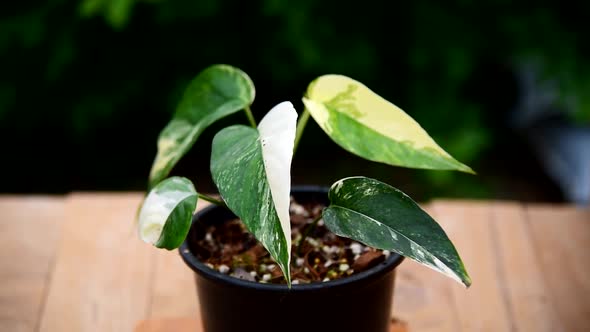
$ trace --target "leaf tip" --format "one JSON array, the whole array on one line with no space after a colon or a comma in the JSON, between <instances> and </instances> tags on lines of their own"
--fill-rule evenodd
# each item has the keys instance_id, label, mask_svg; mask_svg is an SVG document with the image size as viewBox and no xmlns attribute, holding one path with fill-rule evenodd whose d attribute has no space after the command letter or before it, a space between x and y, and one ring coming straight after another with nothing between
<instances>
[{"instance_id":1,"label":"leaf tip","mask_svg":"<svg viewBox=\"0 0 590 332\"><path fill-rule=\"evenodd\" d=\"M160 244L161 241L156 242L158 243L153 244L156 248L160 249L164 249L170 251L174 250L178 248L182 242L178 245L173 245L165 243L164 244Z\"/></svg>"},{"instance_id":2,"label":"leaf tip","mask_svg":"<svg viewBox=\"0 0 590 332\"><path fill-rule=\"evenodd\" d=\"M477 174L473 169L468 166L463 164L462 166L464 166L459 170L465 173L473 175L477 175Z\"/></svg>"},{"instance_id":3,"label":"leaf tip","mask_svg":"<svg viewBox=\"0 0 590 332\"><path fill-rule=\"evenodd\" d=\"M466 289L469 289L472 284L472 281L470 277L469 276L465 276L465 277L462 281L462 283Z\"/></svg>"},{"instance_id":4,"label":"leaf tip","mask_svg":"<svg viewBox=\"0 0 590 332\"><path fill-rule=\"evenodd\" d=\"M462 284L465 288L466 289L470 288L470 287L472 284L472 280L465 268L465 267L462 261L461 262L461 273L459 274L455 274L455 276L459 278L455 279L457 281Z\"/></svg>"},{"instance_id":5,"label":"leaf tip","mask_svg":"<svg viewBox=\"0 0 590 332\"><path fill-rule=\"evenodd\" d=\"M457 171L473 175L477 175L477 173L470 167L465 164L464 164L452 157L449 158L451 158L453 163L453 167L446 170L450 170Z\"/></svg>"},{"instance_id":6,"label":"leaf tip","mask_svg":"<svg viewBox=\"0 0 590 332\"><path fill-rule=\"evenodd\" d=\"M283 262L281 262L277 261L277 262L283 273L283 276L286 282L289 289L293 288L292 287L292 282L290 272L290 263L288 260L285 265Z\"/></svg>"}]
</instances>

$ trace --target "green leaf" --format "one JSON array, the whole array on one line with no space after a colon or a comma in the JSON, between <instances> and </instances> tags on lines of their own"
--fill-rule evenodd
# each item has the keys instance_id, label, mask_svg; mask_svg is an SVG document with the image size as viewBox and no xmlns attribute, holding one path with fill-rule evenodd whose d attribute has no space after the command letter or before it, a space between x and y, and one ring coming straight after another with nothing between
<instances>
[{"instance_id":1,"label":"green leaf","mask_svg":"<svg viewBox=\"0 0 590 332\"><path fill-rule=\"evenodd\" d=\"M437 145L421 126L402 110L373 92L363 84L345 76L337 75L326 75L318 78L309 85L306 96L303 101L307 109L314 119L330 138L346 150L366 159L392 165L415 168L447 170L455 170L472 173L471 168L459 162Z\"/></svg>"},{"instance_id":2,"label":"green leaf","mask_svg":"<svg viewBox=\"0 0 590 332\"><path fill-rule=\"evenodd\" d=\"M161 182L152 189L148 194L141 207L139 214L139 234L142 240L152 244L159 248L163 248L171 250L179 247L185 239L187 235L191 224L192 216L195 210L197 202L197 193L194 186L190 180L180 177L171 177Z\"/></svg>"},{"instance_id":3,"label":"green leaf","mask_svg":"<svg viewBox=\"0 0 590 332\"><path fill-rule=\"evenodd\" d=\"M219 132L213 139L211 163L211 173L222 197L228 206L244 223L248 229L262 244L281 268L288 284L290 285L290 270L291 236L289 210L290 194L290 170L293 151L297 114L289 101L276 106L263 118L257 129L239 125L227 127Z\"/></svg>"},{"instance_id":4,"label":"green leaf","mask_svg":"<svg viewBox=\"0 0 590 332\"><path fill-rule=\"evenodd\" d=\"M331 188L329 192L330 206L323 211L323 218L326 226L337 235L350 238L376 248L393 251L444 274L463 284L468 288L472 283L455 248L441 227L409 197L395 188L379 181L364 177L351 177L337 181Z\"/></svg>"},{"instance_id":5,"label":"green leaf","mask_svg":"<svg viewBox=\"0 0 590 332\"><path fill-rule=\"evenodd\" d=\"M165 178L180 159L192 146L204 130L214 122L226 116L236 112L248 106L253 102L255 93L254 86L249 77L239 69L226 65L214 65L202 71L190 84L186 90L173 118L160 134L158 141L158 151L149 176L150 188Z\"/></svg>"}]
</instances>

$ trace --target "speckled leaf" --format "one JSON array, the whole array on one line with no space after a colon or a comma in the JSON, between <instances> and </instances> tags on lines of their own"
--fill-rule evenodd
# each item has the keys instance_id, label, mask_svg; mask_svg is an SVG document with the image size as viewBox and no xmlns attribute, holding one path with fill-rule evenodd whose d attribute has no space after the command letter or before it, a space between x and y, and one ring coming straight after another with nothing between
<instances>
[{"instance_id":1,"label":"speckled leaf","mask_svg":"<svg viewBox=\"0 0 590 332\"><path fill-rule=\"evenodd\" d=\"M142 240L157 247L171 250L179 247L185 239L188 233L191 223L192 216L195 210L197 201L197 193L194 186L190 180L180 177L171 177L159 183L149 192L142 205L139 214L139 234Z\"/></svg>"},{"instance_id":2,"label":"speckled leaf","mask_svg":"<svg viewBox=\"0 0 590 332\"><path fill-rule=\"evenodd\" d=\"M150 172L149 181L150 188L165 178L180 159L193 145L205 128L219 119L245 108L253 102L255 93L254 85L248 76L239 69L226 65L215 65L205 69L193 80L185 91L173 118L161 132L158 139L158 151Z\"/></svg>"},{"instance_id":3,"label":"speckled leaf","mask_svg":"<svg viewBox=\"0 0 590 332\"><path fill-rule=\"evenodd\" d=\"M231 210L240 217L250 232L261 242L281 268L288 283L290 286L290 273L289 269L291 245L291 237L289 213L290 177L290 169L294 143L297 114L290 102L285 102L274 107L264 118L256 129L240 125L228 127L220 131L213 139L211 163L211 173L223 199Z\"/></svg>"},{"instance_id":4,"label":"speckled leaf","mask_svg":"<svg viewBox=\"0 0 590 332\"><path fill-rule=\"evenodd\" d=\"M379 181L364 177L351 177L340 180L333 185L329 192L330 206L324 210L323 215L324 222L330 230L338 235L350 238L376 248L392 251L409 258L444 274L469 287L471 280L455 248L441 227L409 197L399 190Z\"/></svg>"},{"instance_id":5,"label":"speckled leaf","mask_svg":"<svg viewBox=\"0 0 590 332\"><path fill-rule=\"evenodd\" d=\"M474 173L469 167L459 162L437 145L421 126L402 110L373 92L363 84L345 76L337 75L326 75L318 78L309 85L306 96L303 101L307 109L318 124L335 142L348 151L369 160L380 162L392 165L415 168L447 170L455 170Z\"/></svg>"}]
</instances>

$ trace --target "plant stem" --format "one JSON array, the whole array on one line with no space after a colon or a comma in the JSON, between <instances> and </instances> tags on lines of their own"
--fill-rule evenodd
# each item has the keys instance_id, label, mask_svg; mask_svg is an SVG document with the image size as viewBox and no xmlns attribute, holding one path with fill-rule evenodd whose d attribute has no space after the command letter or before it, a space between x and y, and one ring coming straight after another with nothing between
<instances>
[{"instance_id":1,"label":"plant stem","mask_svg":"<svg viewBox=\"0 0 590 332\"><path fill-rule=\"evenodd\" d=\"M301 252L303 244L304 244L306 239L312 232L316 228L318 223L322 218L322 213L320 213L312 222L306 229L302 236L301 240L299 242L297 250L297 255L301 257Z\"/></svg>"},{"instance_id":2,"label":"plant stem","mask_svg":"<svg viewBox=\"0 0 590 332\"><path fill-rule=\"evenodd\" d=\"M310 114L306 107L304 110L302 114L297 123L296 130L296 135L294 145L293 153L294 155L297 149L302 135L307 122L310 116Z\"/></svg>"},{"instance_id":3,"label":"plant stem","mask_svg":"<svg viewBox=\"0 0 590 332\"><path fill-rule=\"evenodd\" d=\"M222 201L210 196L204 194L198 193L198 197L206 201L222 207L227 207L225 203L225 202Z\"/></svg>"},{"instance_id":4,"label":"plant stem","mask_svg":"<svg viewBox=\"0 0 590 332\"><path fill-rule=\"evenodd\" d=\"M249 122L252 127L255 128L257 127L257 125L250 108L251 107L247 106L244 109L244 110L247 116Z\"/></svg>"}]
</instances>

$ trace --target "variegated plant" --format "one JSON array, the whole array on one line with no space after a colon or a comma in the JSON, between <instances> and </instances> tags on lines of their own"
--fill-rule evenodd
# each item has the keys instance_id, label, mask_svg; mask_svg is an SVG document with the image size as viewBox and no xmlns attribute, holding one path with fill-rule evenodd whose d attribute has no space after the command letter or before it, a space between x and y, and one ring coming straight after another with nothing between
<instances>
[{"instance_id":1,"label":"variegated plant","mask_svg":"<svg viewBox=\"0 0 590 332\"><path fill-rule=\"evenodd\" d=\"M186 238L198 198L228 207L242 220L249 231L261 242L281 268L290 287L291 236L289 214L291 160L310 115L333 141L348 151L369 160L404 167L473 172L469 167L459 162L437 145L424 129L402 110L353 79L339 75L323 75L311 83L303 100L305 108L300 119L291 102L283 102L271 109L257 127L250 109L255 94L254 85L245 72L227 65L215 65L204 70L189 85L170 123L163 129L158 140L158 151L150 172L149 191L139 212L139 231L141 239L160 248L172 249L178 247ZM388 184L365 177L352 177L338 180L329 190L330 205L322 211L326 227L338 235L350 238L376 248L393 251L449 276L468 287L471 281L455 248L441 227L408 196ZM223 129L213 138L210 169L223 201L198 193L190 180L178 177L166 178L173 167L192 146L206 127L221 118L241 110L245 111L251 126L235 125Z\"/></svg>"}]
</instances>

